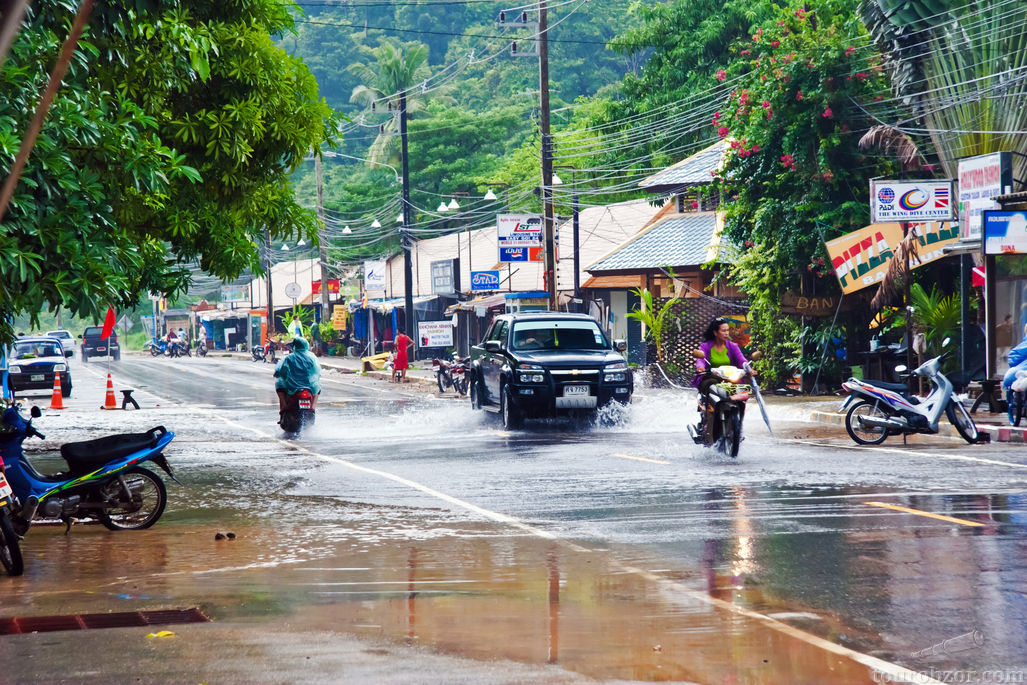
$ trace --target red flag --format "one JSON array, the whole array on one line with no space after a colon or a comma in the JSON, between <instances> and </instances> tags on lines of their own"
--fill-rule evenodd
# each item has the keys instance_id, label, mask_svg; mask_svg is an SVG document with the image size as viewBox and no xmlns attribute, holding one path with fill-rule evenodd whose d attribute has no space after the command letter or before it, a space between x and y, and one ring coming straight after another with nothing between
<instances>
[{"instance_id":1,"label":"red flag","mask_svg":"<svg viewBox=\"0 0 1027 685\"><path fill-rule=\"evenodd\" d=\"M985 272L985 266L974 267L972 270L972 287L980 287L985 286L986 281Z\"/></svg>"},{"instance_id":2,"label":"red flag","mask_svg":"<svg viewBox=\"0 0 1027 685\"><path fill-rule=\"evenodd\" d=\"M111 336L113 332L115 324L115 312L113 308L109 306L104 322L102 331L101 340L105 339Z\"/></svg>"}]
</instances>

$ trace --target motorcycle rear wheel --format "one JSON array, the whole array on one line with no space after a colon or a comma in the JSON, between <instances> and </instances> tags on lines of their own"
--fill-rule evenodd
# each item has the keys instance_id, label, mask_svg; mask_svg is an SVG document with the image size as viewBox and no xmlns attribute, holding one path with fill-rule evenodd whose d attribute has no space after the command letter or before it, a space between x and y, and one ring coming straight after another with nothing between
<instances>
[{"instance_id":1,"label":"motorcycle rear wheel","mask_svg":"<svg viewBox=\"0 0 1027 685\"><path fill-rule=\"evenodd\" d=\"M444 372L440 370L436 372L436 378L438 387L440 393L445 393L446 388L447 384Z\"/></svg>"},{"instance_id":2,"label":"motorcycle rear wheel","mask_svg":"<svg viewBox=\"0 0 1027 685\"><path fill-rule=\"evenodd\" d=\"M957 401L951 400L946 408L946 415L950 423L954 426L961 437L970 444L976 443L979 437L978 430L975 423L963 405Z\"/></svg>"},{"instance_id":3,"label":"motorcycle rear wheel","mask_svg":"<svg viewBox=\"0 0 1027 685\"><path fill-rule=\"evenodd\" d=\"M454 380L454 387L457 392L462 396L466 395L468 391L468 380L464 377L459 377Z\"/></svg>"},{"instance_id":4,"label":"motorcycle rear wheel","mask_svg":"<svg viewBox=\"0 0 1027 685\"><path fill-rule=\"evenodd\" d=\"M874 403L866 401L860 401L851 407L845 417L845 425L847 433L859 445L875 445L880 444L888 437L888 430L884 428L869 428L862 426L858 420L859 416L879 418L886 418L887 414Z\"/></svg>"},{"instance_id":5,"label":"motorcycle rear wheel","mask_svg":"<svg viewBox=\"0 0 1027 685\"><path fill-rule=\"evenodd\" d=\"M6 509L0 511L0 562L8 574L12 576L21 575L24 571L24 564L18 537L14 530L12 522Z\"/></svg>"},{"instance_id":6,"label":"motorcycle rear wheel","mask_svg":"<svg viewBox=\"0 0 1027 685\"><path fill-rule=\"evenodd\" d=\"M102 494L114 498L121 506L100 510L98 516L101 523L110 530L142 530L150 527L160 518L166 506L167 497L166 488L163 482L157 475L145 468L134 467L124 472L124 479L133 493L130 502L126 501L120 481L116 479L111 481L103 487Z\"/></svg>"}]
</instances>

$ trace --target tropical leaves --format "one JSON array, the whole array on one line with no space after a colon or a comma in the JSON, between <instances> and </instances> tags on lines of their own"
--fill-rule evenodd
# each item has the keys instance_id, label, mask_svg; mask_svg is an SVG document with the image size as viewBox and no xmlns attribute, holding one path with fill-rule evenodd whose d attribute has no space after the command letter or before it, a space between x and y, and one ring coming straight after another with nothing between
<instances>
[{"instance_id":1,"label":"tropical leaves","mask_svg":"<svg viewBox=\"0 0 1027 685\"><path fill-rule=\"evenodd\" d=\"M678 298L671 298L661 306L657 305L651 292L646 288L636 288L631 291L640 299L640 305L625 315L629 318L638 321L645 326L646 339L655 344L657 351L657 361L664 361L663 348L664 333L666 329L668 320L674 305L678 302Z\"/></svg>"}]
</instances>

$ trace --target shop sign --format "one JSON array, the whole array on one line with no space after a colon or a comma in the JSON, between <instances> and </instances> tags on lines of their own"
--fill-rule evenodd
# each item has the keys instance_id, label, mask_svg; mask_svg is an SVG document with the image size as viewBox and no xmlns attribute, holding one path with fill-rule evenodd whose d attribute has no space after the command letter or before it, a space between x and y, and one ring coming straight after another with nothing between
<instances>
[{"instance_id":1,"label":"shop sign","mask_svg":"<svg viewBox=\"0 0 1027 685\"><path fill-rule=\"evenodd\" d=\"M791 292L784 292L782 299L781 313L786 314L797 315L816 318L832 316L838 311L849 311L852 306L852 300L842 300L841 308L839 308L839 296L809 296L801 295Z\"/></svg>"},{"instance_id":2,"label":"shop sign","mask_svg":"<svg viewBox=\"0 0 1027 685\"><path fill-rule=\"evenodd\" d=\"M441 347L450 347L454 345L453 326L451 319L442 321L422 321L418 322L418 334L420 342L420 347L434 348Z\"/></svg>"},{"instance_id":3,"label":"shop sign","mask_svg":"<svg viewBox=\"0 0 1027 685\"><path fill-rule=\"evenodd\" d=\"M340 281L336 279L328 279L328 292L332 295L337 295L340 291ZM320 295L321 291L321 280L320 279L312 281L312 295Z\"/></svg>"},{"instance_id":4,"label":"shop sign","mask_svg":"<svg viewBox=\"0 0 1027 685\"><path fill-rule=\"evenodd\" d=\"M497 240L499 251L499 261L503 263L514 262L542 261L543 233L543 223L541 215L497 215Z\"/></svg>"},{"instance_id":5,"label":"shop sign","mask_svg":"<svg viewBox=\"0 0 1027 685\"><path fill-rule=\"evenodd\" d=\"M960 223L963 237L980 237L982 222L982 211L992 209L998 209L999 205L991 199L1010 189L1013 181L1012 172L1012 155L1008 152L999 152L958 160L958 176L959 186L958 195Z\"/></svg>"},{"instance_id":6,"label":"shop sign","mask_svg":"<svg viewBox=\"0 0 1027 685\"><path fill-rule=\"evenodd\" d=\"M474 271L471 275L471 292L484 291L494 291L499 289L500 285L500 276L498 270L491 270L487 271Z\"/></svg>"},{"instance_id":7,"label":"shop sign","mask_svg":"<svg viewBox=\"0 0 1027 685\"><path fill-rule=\"evenodd\" d=\"M380 292L386 290L386 262L383 260L379 261L364 261L365 291L371 291Z\"/></svg>"},{"instance_id":8,"label":"shop sign","mask_svg":"<svg viewBox=\"0 0 1027 685\"><path fill-rule=\"evenodd\" d=\"M987 255L1016 254L1027 254L1027 210L1021 211L1007 211L985 210L982 215L983 252Z\"/></svg>"},{"instance_id":9,"label":"shop sign","mask_svg":"<svg viewBox=\"0 0 1027 685\"><path fill-rule=\"evenodd\" d=\"M871 219L876 223L897 221L902 222L929 221L949 221L954 219L951 181L928 181L906 182L873 180L871 184Z\"/></svg>"},{"instance_id":10,"label":"shop sign","mask_svg":"<svg viewBox=\"0 0 1027 685\"><path fill-rule=\"evenodd\" d=\"M455 275L457 260L450 259L446 260L440 260L431 262L431 271L432 293L442 295L450 295L456 292Z\"/></svg>"},{"instance_id":11,"label":"shop sign","mask_svg":"<svg viewBox=\"0 0 1027 685\"><path fill-rule=\"evenodd\" d=\"M237 302L249 302L250 298L250 286L248 283L240 285L222 285L220 289L221 295L221 301L226 303Z\"/></svg>"},{"instance_id":12,"label":"shop sign","mask_svg":"<svg viewBox=\"0 0 1027 685\"><path fill-rule=\"evenodd\" d=\"M844 295L881 282L884 278L895 250L903 236L902 226L898 222L871 225L830 241L825 244ZM943 247L958 240L959 230L957 224L941 222L909 223L909 229L917 232L919 245L918 250L919 258L911 262L912 269L934 261L944 256Z\"/></svg>"}]
</instances>

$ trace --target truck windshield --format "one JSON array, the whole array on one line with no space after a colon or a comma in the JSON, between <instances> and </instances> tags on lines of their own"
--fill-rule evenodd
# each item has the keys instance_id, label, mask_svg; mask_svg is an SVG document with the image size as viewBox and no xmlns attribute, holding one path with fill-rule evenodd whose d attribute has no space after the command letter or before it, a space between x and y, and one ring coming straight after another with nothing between
<instances>
[{"instance_id":1,"label":"truck windshield","mask_svg":"<svg viewBox=\"0 0 1027 685\"><path fill-rule=\"evenodd\" d=\"M14 357L17 359L27 359L45 357L63 356L61 348L59 344L55 342L26 342L22 343L16 343Z\"/></svg>"},{"instance_id":2,"label":"truck windshield","mask_svg":"<svg viewBox=\"0 0 1027 685\"><path fill-rule=\"evenodd\" d=\"M593 350L607 349L609 346L604 335L596 323L591 321L563 320L548 321L546 320L517 322L513 325L512 346L515 350Z\"/></svg>"}]
</instances>

